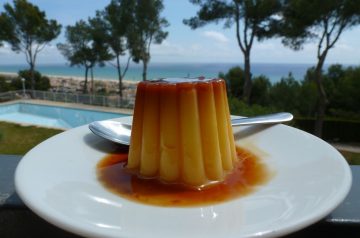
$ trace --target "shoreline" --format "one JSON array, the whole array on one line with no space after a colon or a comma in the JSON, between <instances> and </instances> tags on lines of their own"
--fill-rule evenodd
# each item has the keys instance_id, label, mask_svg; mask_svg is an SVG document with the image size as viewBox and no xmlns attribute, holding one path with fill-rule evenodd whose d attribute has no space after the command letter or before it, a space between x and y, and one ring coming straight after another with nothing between
<instances>
[{"instance_id":1,"label":"shoreline","mask_svg":"<svg viewBox=\"0 0 360 238\"><path fill-rule=\"evenodd\" d=\"M65 75L47 74L42 74L42 76L45 76L49 78L49 79L54 78L71 79L75 80L84 81L84 77L80 76ZM10 72L1 72L0 70L0 76L13 77L17 77L18 75L18 73ZM118 82L118 80L116 79L111 78L106 78L94 77L94 81L114 81ZM141 81L140 80L138 81L126 79L123 79L123 83L132 84L136 84ZM90 75L88 78L89 83L91 80Z\"/></svg>"},{"instance_id":2,"label":"shoreline","mask_svg":"<svg viewBox=\"0 0 360 238\"><path fill-rule=\"evenodd\" d=\"M84 82L84 78L77 76L72 76L52 75L44 74L41 76L45 76L49 78L51 90L54 91L60 91L71 92L82 91ZM104 91L110 93L118 93L119 84L117 79L112 79L98 78L94 77L94 88L95 92ZM124 79L122 82L123 86L123 90L129 90L136 89L136 85L137 85L139 81L133 81ZM10 72L0 72L0 76L11 78L15 78L19 74ZM91 79L89 76L88 81L88 91L91 87Z\"/></svg>"}]
</instances>

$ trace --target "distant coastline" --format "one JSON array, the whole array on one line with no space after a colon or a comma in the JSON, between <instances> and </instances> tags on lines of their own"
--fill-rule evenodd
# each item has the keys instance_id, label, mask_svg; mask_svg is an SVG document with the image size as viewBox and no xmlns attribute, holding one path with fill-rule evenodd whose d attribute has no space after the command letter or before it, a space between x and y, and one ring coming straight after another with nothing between
<instances>
[{"instance_id":1,"label":"distant coastline","mask_svg":"<svg viewBox=\"0 0 360 238\"><path fill-rule=\"evenodd\" d=\"M238 65L242 66L242 64L230 63L154 63L149 65L148 78L152 79L168 77L194 77L203 76L211 78L217 77L220 72L226 73L231 68ZM308 68L314 66L310 64L290 64L256 63L252 63L252 72L254 76L264 75L269 78L272 83L280 81L282 77L286 77L291 72L296 80L302 80ZM71 78L79 80L84 80L84 69L77 67L71 67L65 64L49 64L47 65L38 65L36 69L44 75L54 78L54 77ZM111 66L99 67L94 68L94 78L97 80L117 80L117 77L115 68ZM125 78L126 81L134 82L141 81L142 77L142 70L141 65L135 64L131 64ZM17 65L14 64L10 65L0 65L0 72L3 74L16 74L20 70L27 69L28 65L22 64Z\"/></svg>"},{"instance_id":2,"label":"distant coastline","mask_svg":"<svg viewBox=\"0 0 360 238\"><path fill-rule=\"evenodd\" d=\"M83 90L83 86L84 78L82 77L71 76L51 75L44 75L49 78L51 90L57 92L80 92ZM118 80L114 80L94 78L94 90L96 91L103 90L107 92L118 93L119 85ZM127 97L132 97L135 95L135 91L137 82L125 80L123 82L123 94ZM0 72L0 76L4 76L9 78L18 77L17 73ZM88 82L88 91L91 87L91 80L89 77Z\"/></svg>"}]
</instances>

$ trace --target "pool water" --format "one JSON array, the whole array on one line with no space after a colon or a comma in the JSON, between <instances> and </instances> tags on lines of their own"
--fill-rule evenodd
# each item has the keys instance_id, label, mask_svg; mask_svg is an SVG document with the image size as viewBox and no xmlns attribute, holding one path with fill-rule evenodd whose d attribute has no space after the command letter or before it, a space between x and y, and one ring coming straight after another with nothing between
<instances>
[{"instance_id":1,"label":"pool water","mask_svg":"<svg viewBox=\"0 0 360 238\"><path fill-rule=\"evenodd\" d=\"M99 111L84 109L55 106L42 105L26 103L13 103L15 104L0 105L0 121L6 121L18 123L22 123L35 125L42 126L60 128L64 129L68 129L83 125L99 120L104 120L108 119L121 117L129 115L125 114Z\"/></svg>"}]
</instances>

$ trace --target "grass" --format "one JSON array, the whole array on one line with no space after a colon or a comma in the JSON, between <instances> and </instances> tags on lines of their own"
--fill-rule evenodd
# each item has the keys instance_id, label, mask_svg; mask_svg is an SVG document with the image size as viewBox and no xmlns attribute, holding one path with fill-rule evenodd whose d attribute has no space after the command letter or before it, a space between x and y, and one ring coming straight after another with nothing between
<instances>
[{"instance_id":1,"label":"grass","mask_svg":"<svg viewBox=\"0 0 360 238\"><path fill-rule=\"evenodd\" d=\"M350 165L360 165L360 153L356 153L347 151L340 151L340 152L346 159Z\"/></svg>"},{"instance_id":2,"label":"grass","mask_svg":"<svg viewBox=\"0 0 360 238\"><path fill-rule=\"evenodd\" d=\"M11 123L4 122L0 122L0 154L10 154L23 155L35 146L41 142L52 136L62 132L62 130L53 129L47 128L43 128L35 126L27 126Z\"/></svg>"},{"instance_id":3,"label":"grass","mask_svg":"<svg viewBox=\"0 0 360 238\"><path fill-rule=\"evenodd\" d=\"M4 122L0 122L0 154L14 154L23 155L35 146L48 138L63 131L61 130L45 128L34 126L25 126L17 124ZM360 153L356 153L345 151L339 151L345 157L349 164L354 165L360 165Z\"/></svg>"}]
</instances>

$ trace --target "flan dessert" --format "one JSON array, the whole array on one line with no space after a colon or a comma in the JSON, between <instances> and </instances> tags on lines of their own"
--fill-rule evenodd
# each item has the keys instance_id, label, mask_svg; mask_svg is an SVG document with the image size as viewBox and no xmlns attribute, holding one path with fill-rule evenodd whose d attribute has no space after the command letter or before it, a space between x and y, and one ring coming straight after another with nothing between
<instances>
[{"instance_id":1,"label":"flan dessert","mask_svg":"<svg viewBox=\"0 0 360 238\"><path fill-rule=\"evenodd\" d=\"M232 171L237 161L237 157L231 124L226 92L226 85L224 80L220 79L165 79L154 81L143 81L138 84L136 96L131 137L127 167L130 171L134 171L140 176L146 178L157 178L166 183L180 183L192 187L200 187L224 180L225 176Z\"/></svg>"}]
</instances>

